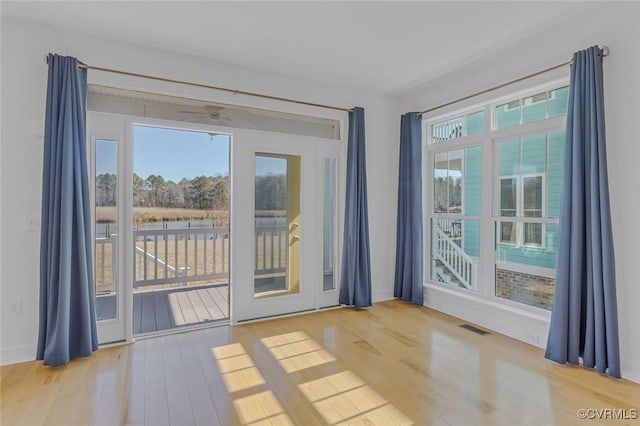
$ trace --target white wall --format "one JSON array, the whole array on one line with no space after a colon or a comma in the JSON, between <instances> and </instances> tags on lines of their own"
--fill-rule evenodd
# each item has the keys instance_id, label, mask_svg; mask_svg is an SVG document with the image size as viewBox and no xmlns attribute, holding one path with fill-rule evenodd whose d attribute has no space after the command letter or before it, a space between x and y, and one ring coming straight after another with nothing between
<instances>
[{"instance_id":1,"label":"white wall","mask_svg":"<svg viewBox=\"0 0 640 426\"><path fill-rule=\"evenodd\" d=\"M615 251L621 358L623 376L640 382L640 292L638 281L638 257L640 193L637 189L640 154L640 128L637 121L640 115L640 4L636 2L595 4L581 15L564 21L560 19L546 28L541 28L540 33L528 35L508 46L492 52L479 60L452 71L423 86L407 92L404 97L403 110L422 110L568 60L574 52L597 44L610 46L611 53L604 62L609 180ZM522 320L508 310L489 304L478 310L448 293L427 289L426 303L471 321L475 321L501 332L532 343L545 344L549 323L542 318L530 318L527 323L535 335L518 335L513 326ZM568 74L569 68L472 100L433 113L440 114L534 84Z\"/></svg>"},{"instance_id":2,"label":"white wall","mask_svg":"<svg viewBox=\"0 0 640 426\"><path fill-rule=\"evenodd\" d=\"M369 195L369 216L371 232L371 252L374 301L392 297L395 235L395 208L397 165L397 143L399 132L398 105L392 98L378 94L311 82L190 56L77 34L33 24L3 18L1 53L2 66L1 193L2 212L0 231L2 235L0 289L2 303L1 312L0 362L4 364L34 359L38 329L39 273L39 230L29 224L39 224L40 216L44 116L47 70L42 58L49 52L75 56L89 64L281 96L346 107L357 105L365 108L367 145L368 185L373 189ZM150 91L301 113L322 114L322 110L195 88L90 71L88 81L111 84ZM19 316L8 316L6 307L11 300L21 300L22 312Z\"/></svg>"}]
</instances>

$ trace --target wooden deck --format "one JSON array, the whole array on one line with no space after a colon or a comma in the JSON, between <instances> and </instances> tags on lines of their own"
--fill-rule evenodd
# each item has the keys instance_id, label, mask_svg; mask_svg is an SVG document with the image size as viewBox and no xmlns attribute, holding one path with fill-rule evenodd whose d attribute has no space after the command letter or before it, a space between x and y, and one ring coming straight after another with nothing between
<instances>
[{"instance_id":1,"label":"wooden deck","mask_svg":"<svg viewBox=\"0 0 640 426\"><path fill-rule=\"evenodd\" d=\"M227 284L185 288L179 288L157 291L136 292L133 296L133 334L136 335L166 330L178 327L214 321L226 320L229 316L229 288ZM96 315L99 320L113 318L115 314L115 296L100 296L96 298Z\"/></svg>"},{"instance_id":2,"label":"wooden deck","mask_svg":"<svg viewBox=\"0 0 640 426\"><path fill-rule=\"evenodd\" d=\"M164 290L133 292L133 334L137 335L172 329L178 327L229 319L229 285L226 283L196 287L181 287ZM98 321L116 318L116 299L114 295L103 295L96 298L96 316ZM257 292L280 290L284 288L282 283L273 277L258 279L255 284ZM325 290L333 287L333 275L325 275L323 284Z\"/></svg>"}]
</instances>

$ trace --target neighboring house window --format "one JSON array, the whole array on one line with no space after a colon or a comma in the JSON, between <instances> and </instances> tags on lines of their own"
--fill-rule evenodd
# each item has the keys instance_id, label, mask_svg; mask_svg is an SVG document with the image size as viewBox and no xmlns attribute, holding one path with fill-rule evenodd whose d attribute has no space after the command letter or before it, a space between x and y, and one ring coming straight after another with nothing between
<instances>
[{"instance_id":1,"label":"neighboring house window","mask_svg":"<svg viewBox=\"0 0 640 426\"><path fill-rule=\"evenodd\" d=\"M501 177L499 185L499 216L504 217L514 217L541 218L545 216L545 207L543 202L545 195L544 174L528 175L510 177ZM538 223L529 223L502 221L499 226L499 242L516 246L544 247L544 224Z\"/></svg>"},{"instance_id":2,"label":"neighboring house window","mask_svg":"<svg viewBox=\"0 0 640 426\"><path fill-rule=\"evenodd\" d=\"M539 175L535 176L522 176L522 215L525 217L533 217L540 218L545 216L543 201L545 197L544 175ZM543 230L544 225L539 223L525 223L523 228L523 244L540 247L544 247Z\"/></svg>"},{"instance_id":3,"label":"neighboring house window","mask_svg":"<svg viewBox=\"0 0 640 426\"><path fill-rule=\"evenodd\" d=\"M518 178L512 177L500 179L500 216L505 217L516 217L518 210L518 198L517 194L518 182ZM516 230L515 223L511 222L500 222L500 243L507 243L516 244Z\"/></svg>"},{"instance_id":4,"label":"neighboring house window","mask_svg":"<svg viewBox=\"0 0 640 426\"><path fill-rule=\"evenodd\" d=\"M567 84L555 84L531 92L504 98L433 119L426 118L424 169L426 173L425 250L428 254L426 274L430 282L465 291L471 290L473 297L551 310L555 279L556 257L565 133L564 129L568 96ZM487 271L483 279L479 279L480 271ZM488 279L493 270L493 280Z\"/></svg>"}]
</instances>

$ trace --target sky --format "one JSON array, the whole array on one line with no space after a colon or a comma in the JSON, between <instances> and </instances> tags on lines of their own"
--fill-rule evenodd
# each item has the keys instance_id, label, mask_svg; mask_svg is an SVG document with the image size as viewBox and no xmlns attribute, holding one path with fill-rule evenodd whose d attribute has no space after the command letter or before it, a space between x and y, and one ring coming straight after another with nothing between
<instances>
[{"instance_id":1,"label":"sky","mask_svg":"<svg viewBox=\"0 0 640 426\"><path fill-rule=\"evenodd\" d=\"M134 173L145 180L150 174L161 175L167 181L171 180L177 183L183 178L191 179L197 176L229 176L229 163L230 135L210 135L210 133L141 126L133 126L134 138ZM98 140L96 144L96 174L109 173L115 173L116 165L116 149L114 141ZM285 172L284 166L285 162L272 159L263 159L257 162L257 174L281 174Z\"/></svg>"},{"instance_id":2,"label":"sky","mask_svg":"<svg viewBox=\"0 0 640 426\"><path fill-rule=\"evenodd\" d=\"M164 176L165 181L171 180L177 183L183 178L191 179L197 176L227 176L229 172L229 147L230 135L212 135L208 133L140 126L134 126L134 172L144 180L151 174Z\"/></svg>"}]
</instances>

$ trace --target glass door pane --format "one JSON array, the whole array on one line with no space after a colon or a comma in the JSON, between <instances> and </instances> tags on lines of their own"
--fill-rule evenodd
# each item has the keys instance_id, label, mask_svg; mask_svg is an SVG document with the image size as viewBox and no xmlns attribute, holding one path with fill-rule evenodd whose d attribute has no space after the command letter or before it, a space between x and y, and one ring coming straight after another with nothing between
<instances>
[{"instance_id":1,"label":"glass door pane","mask_svg":"<svg viewBox=\"0 0 640 426\"><path fill-rule=\"evenodd\" d=\"M301 225L300 194L301 177L300 156L256 153L255 158L255 206L254 210L255 238L254 257L255 261L254 284L254 298L260 298L296 294L300 292L300 229Z\"/></svg>"},{"instance_id":2,"label":"glass door pane","mask_svg":"<svg viewBox=\"0 0 640 426\"><path fill-rule=\"evenodd\" d=\"M123 197L126 192L127 179L121 179L125 172L126 157L129 151L125 132L126 126L122 118L94 113L87 113L87 159L94 218L93 240L93 267L98 340L100 344L122 341L129 339L126 329L126 324L130 319L128 304L128 289L124 284L132 282L125 278L129 276L127 263L128 253L124 243L129 240L127 222L128 212Z\"/></svg>"},{"instance_id":3,"label":"glass door pane","mask_svg":"<svg viewBox=\"0 0 640 426\"><path fill-rule=\"evenodd\" d=\"M337 172L336 165L336 158L325 158L324 163L324 174L323 187L324 191L323 226L323 291L332 290L336 288L334 271L335 253L336 211L336 177Z\"/></svg>"},{"instance_id":4,"label":"glass door pane","mask_svg":"<svg viewBox=\"0 0 640 426\"><path fill-rule=\"evenodd\" d=\"M229 317L229 151L231 138L229 134L193 129L180 129L139 124L133 126L133 260L133 336L143 335L212 322L226 322Z\"/></svg>"},{"instance_id":5,"label":"glass door pane","mask_svg":"<svg viewBox=\"0 0 640 426\"><path fill-rule=\"evenodd\" d=\"M96 303L96 316L98 321L111 320L117 318L117 299L118 295L117 274L118 219L117 214L118 185L117 176L117 140L97 139L95 143L95 174L94 178L95 210L95 244L94 249L95 257L94 268Z\"/></svg>"}]
</instances>

